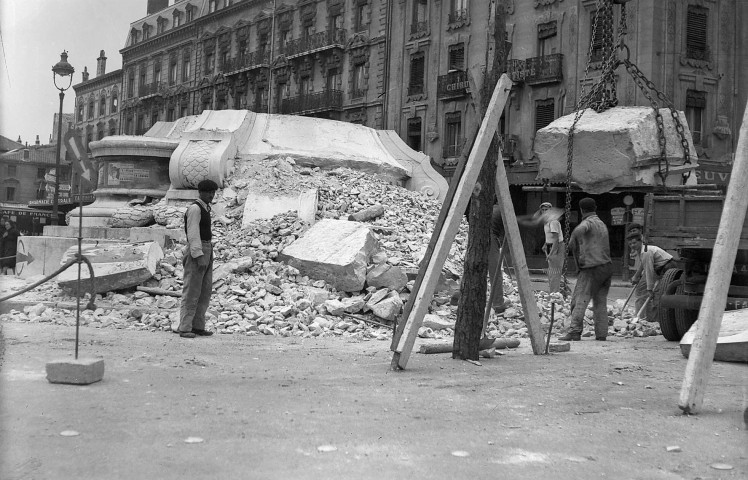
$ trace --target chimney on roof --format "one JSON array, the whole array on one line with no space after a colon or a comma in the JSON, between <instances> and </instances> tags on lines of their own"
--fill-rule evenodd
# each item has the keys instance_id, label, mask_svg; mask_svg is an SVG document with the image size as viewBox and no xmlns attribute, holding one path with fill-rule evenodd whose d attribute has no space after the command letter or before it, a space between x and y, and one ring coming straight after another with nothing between
<instances>
[{"instance_id":1,"label":"chimney on roof","mask_svg":"<svg viewBox=\"0 0 748 480\"><path fill-rule=\"evenodd\" d=\"M98 77L104 75L106 72L106 62L107 58L105 55L105 51L101 49L99 58L97 60L97 69L96 76Z\"/></svg>"},{"instance_id":2,"label":"chimney on roof","mask_svg":"<svg viewBox=\"0 0 748 480\"><path fill-rule=\"evenodd\" d=\"M39 135L36 135L35 145L38 146L40 145Z\"/></svg>"},{"instance_id":3,"label":"chimney on roof","mask_svg":"<svg viewBox=\"0 0 748 480\"><path fill-rule=\"evenodd\" d=\"M20 135L19 134L17 141L17 143L21 143L21 144L23 143Z\"/></svg>"},{"instance_id":4,"label":"chimney on roof","mask_svg":"<svg viewBox=\"0 0 748 480\"><path fill-rule=\"evenodd\" d=\"M84 71L82 73L82 81L84 82L89 80L89 74L87 70L87 67L84 67Z\"/></svg>"},{"instance_id":5,"label":"chimney on roof","mask_svg":"<svg viewBox=\"0 0 748 480\"><path fill-rule=\"evenodd\" d=\"M147 7L147 15L160 11L168 7L170 1L166 0L148 0Z\"/></svg>"}]
</instances>

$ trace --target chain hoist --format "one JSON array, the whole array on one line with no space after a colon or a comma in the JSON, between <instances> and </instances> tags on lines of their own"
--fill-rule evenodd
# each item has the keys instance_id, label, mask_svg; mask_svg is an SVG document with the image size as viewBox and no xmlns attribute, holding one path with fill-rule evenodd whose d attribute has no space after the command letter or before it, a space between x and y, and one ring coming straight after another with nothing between
<instances>
[{"instance_id":1,"label":"chain hoist","mask_svg":"<svg viewBox=\"0 0 748 480\"><path fill-rule=\"evenodd\" d=\"M664 188L669 174L669 163L667 159L667 142L663 117L660 111L660 102L669 109L684 153L684 163L691 164L690 148L680 116L669 98L654 85L630 59L630 51L624 40L627 29L626 1L616 0L597 0L595 13L585 69L580 91L580 97L575 106L575 115L568 134L565 211L565 224L564 237L566 244L566 254L564 258L562 290L565 296L569 291L566 275L568 263L568 247L570 238L571 196L571 187L573 168L573 150L575 129L586 109L590 108L599 113L618 105L615 72L618 66L622 64L653 108L658 134L659 155L658 160L658 174ZM601 72L599 80L593 84L589 92L585 92L590 66L593 60L594 47L597 42L598 31L602 41ZM613 3L620 3L621 9L617 35L614 44L613 25ZM626 56L622 61L618 57L618 51L625 51ZM690 172L684 176L684 181L690 177Z\"/></svg>"}]
</instances>

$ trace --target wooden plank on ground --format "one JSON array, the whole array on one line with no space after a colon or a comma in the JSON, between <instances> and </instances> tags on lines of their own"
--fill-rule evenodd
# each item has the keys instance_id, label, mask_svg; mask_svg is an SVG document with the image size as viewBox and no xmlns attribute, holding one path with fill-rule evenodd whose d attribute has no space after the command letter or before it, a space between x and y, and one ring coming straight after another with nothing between
<instances>
[{"instance_id":1,"label":"wooden plank on ground","mask_svg":"<svg viewBox=\"0 0 748 480\"><path fill-rule=\"evenodd\" d=\"M508 98L512 84L507 75L502 75L495 88L485 116L466 164L465 169L457 185L454 199L446 215L443 227L434 245L433 253L427 265L420 286L412 292L412 309L398 327L400 333L396 344L393 338L394 352L392 362L392 369L404 369L411 353L417 334L432 298L443 266L458 230L464 212L468 203L500 119L501 114Z\"/></svg>"},{"instance_id":2,"label":"wooden plank on ground","mask_svg":"<svg viewBox=\"0 0 748 480\"><path fill-rule=\"evenodd\" d=\"M746 106L741 127L730 181L711 260L705 291L699 312L696 332L688 360L679 400L679 407L686 413L696 413L702 405L710 369L714 356L727 296L744 220L748 209L748 104Z\"/></svg>"}]
</instances>

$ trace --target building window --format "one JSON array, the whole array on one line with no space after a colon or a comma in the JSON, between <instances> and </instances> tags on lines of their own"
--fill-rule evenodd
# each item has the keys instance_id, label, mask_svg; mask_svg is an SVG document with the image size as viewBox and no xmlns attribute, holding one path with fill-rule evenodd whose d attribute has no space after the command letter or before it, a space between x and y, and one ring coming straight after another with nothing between
<instances>
[{"instance_id":1,"label":"building window","mask_svg":"<svg viewBox=\"0 0 748 480\"><path fill-rule=\"evenodd\" d=\"M167 122L171 122L175 120L174 116L175 112L175 108L171 107L167 109L167 113L166 120Z\"/></svg>"},{"instance_id":2,"label":"building window","mask_svg":"<svg viewBox=\"0 0 748 480\"><path fill-rule=\"evenodd\" d=\"M6 191L5 200L8 201L14 201L15 199L15 187L12 187L8 186L7 188L6 186Z\"/></svg>"},{"instance_id":3,"label":"building window","mask_svg":"<svg viewBox=\"0 0 748 480\"><path fill-rule=\"evenodd\" d=\"M99 129L97 135L97 139L100 140L104 138L104 131L103 129Z\"/></svg>"},{"instance_id":4,"label":"building window","mask_svg":"<svg viewBox=\"0 0 748 480\"><path fill-rule=\"evenodd\" d=\"M8 177L16 177L17 173L17 166L15 165L8 165Z\"/></svg>"},{"instance_id":5,"label":"building window","mask_svg":"<svg viewBox=\"0 0 748 480\"><path fill-rule=\"evenodd\" d=\"M30 151L28 149L24 149L23 153L23 157L25 161L26 160L30 158Z\"/></svg>"},{"instance_id":6,"label":"building window","mask_svg":"<svg viewBox=\"0 0 748 480\"><path fill-rule=\"evenodd\" d=\"M169 71L169 83L170 85L174 85L176 83L177 79L177 73L178 69L176 59L172 59L170 62Z\"/></svg>"},{"instance_id":7,"label":"building window","mask_svg":"<svg viewBox=\"0 0 748 480\"><path fill-rule=\"evenodd\" d=\"M217 5L217 0L209 0L209 4L208 13L212 13L216 11Z\"/></svg>"},{"instance_id":8,"label":"building window","mask_svg":"<svg viewBox=\"0 0 748 480\"><path fill-rule=\"evenodd\" d=\"M145 129L145 123L144 116L145 115L141 114L137 116L136 135L141 135L144 133Z\"/></svg>"},{"instance_id":9,"label":"building window","mask_svg":"<svg viewBox=\"0 0 748 480\"><path fill-rule=\"evenodd\" d=\"M161 78L161 58L157 58L154 62L154 64L153 83L157 85L160 84Z\"/></svg>"},{"instance_id":10,"label":"building window","mask_svg":"<svg viewBox=\"0 0 748 480\"><path fill-rule=\"evenodd\" d=\"M109 135L112 136L114 136L116 134L116 130L115 127L112 126L109 131Z\"/></svg>"},{"instance_id":11,"label":"building window","mask_svg":"<svg viewBox=\"0 0 748 480\"><path fill-rule=\"evenodd\" d=\"M134 85L135 81L134 72L133 70L130 70L128 74L127 94L128 98L132 98L134 95Z\"/></svg>"},{"instance_id":12,"label":"building window","mask_svg":"<svg viewBox=\"0 0 748 480\"><path fill-rule=\"evenodd\" d=\"M428 11L428 0L415 0L413 4L412 20L411 29L411 33L425 32L428 27L427 17Z\"/></svg>"},{"instance_id":13,"label":"building window","mask_svg":"<svg viewBox=\"0 0 748 480\"><path fill-rule=\"evenodd\" d=\"M341 14L339 13L330 16L330 26L333 31L339 30L343 28L343 18Z\"/></svg>"},{"instance_id":14,"label":"building window","mask_svg":"<svg viewBox=\"0 0 748 480\"><path fill-rule=\"evenodd\" d=\"M449 46L448 51L448 63L449 61L448 70L453 72L454 70L461 71L465 70L465 52L464 43L460 43L460 44Z\"/></svg>"},{"instance_id":15,"label":"building window","mask_svg":"<svg viewBox=\"0 0 748 480\"><path fill-rule=\"evenodd\" d=\"M365 18L366 9L367 5L365 1L359 0L354 7L354 30L357 32L365 30L366 21Z\"/></svg>"},{"instance_id":16,"label":"building window","mask_svg":"<svg viewBox=\"0 0 748 480\"><path fill-rule=\"evenodd\" d=\"M182 104L180 110L180 118L182 117L186 117L188 114L188 108L187 104Z\"/></svg>"},{"instance_id":17,"label":"building window","mask_svg":"<svg viewBox=\"0 0 748 480\"><path fill-rule=\"evenodd\" d=\"M84 105L82 99L78 105L77 118L77 119L79 122L84 120Z\"/></svg>"},{"instance_id":18,"label":"building window","mask_svg":"<svg viewBox=\"0 0 748 480\"><path fill-rule=\"evenodd\" d=\"M157 111L153 111L151 117L151 126L155 125L159 120L159 112Z\"/></svg>"},{"instance_id":19,"label":"building window","mask_svg":"<svg viewBox=\"0 0 748 480\"><path fill-rule=\"evenodd\" d=\"M686 33L686 57L701 60L709 60L709 50L707 42L708 28L708 9L697 5L689 5L687 10Z\"/></svg>"},{"instance_id":20,"label":"building window","mask_svg":"<svg viewBox=\"0 0 748 480\"><path fill-rule=\"evenodd\" d=\"M408 95L410 96L423 94L424 92L425 59L424 53L420 52L411 56Z\"/></svg>"},{"instance_id":21,"label":"building window","mask_svg":"<svg viewBox=\"0 0 748 480\"><path fill-rule=\"evenodd\" d=\"M191 73L191 68L190 53L186 51L183 57L182 72L182 81L188 81L190 77Z\"/></svg>"},{"instance_id":22,"label":"building window","mask_svg":"<svg viewBox=\"0 0 748 480\"><path fill-rule=\"evenodd\" d=\"M451 24L459 22L468 20L468 0L450 0L450 12L448 18L448 22Z\"/></svg>"},{"instance_id":23,"label":"building window","mask_svg":"<svg viewBox=\"0 0 748 480\"><path fill-rule=\"evenodd\" d=\"M178 10L174 10L173 13L173 21L172 28L176 28L180 26L181 24L181 12Z\"/></svg>"},{"instance_id":24,"label":"building window","mask_svg":"<svg viewBox=\"0 0 748 480\"><path fill-rule=\"evenodd\" d=\"M551 22L543 23L538 25L538 56L543 56L555 53L555 49L553 44L554 38L557 34L557 24L556 20Z\"/></svg>"},{"instance_id":25,"label":"building window","mask_svg":"<svg viewBox=\"0 0 748 480\"><path fill-rule=\"evenodd\" d=\"M194 8L192 5L188 5L185 7L186 17L186 22L189 22L193 21L194 17Z\"/></svg>"},{"instance_id":26,"label":"building window","mask_svg":"<svg viewBox=\"0 0 748 480\"><path fill-rule=\"evenodd\" d=\"M112 93L111 102L111 113L116 113L118 110L118 96L117 92Z\"/></svg>"},{"instance_id":27,"label":"building window","mask_svg":"<svg viewBox=\"0 0 748 480\"><path fill-rule=\"evenodd\" d=\"M133 130L133 119L132 117L128 117L126 120L126 134L132 135L134 133Z\"/></svg>"},{"instance_id":28,"label":"building window","mask_svg":"<svg viewBox=\"0 0 748 480\"><path fill-rule=\"evenodd\" d=\"M219 70L222 71L226 71L227 68L229 63L230 57L230 53L228 49L220 51L220 57Z\"/></svg>"},{"instance_id":29,"label":"building window","mask_svg":"<svg viewBox=\"0 0 748 480\"><path fill-rule=\"evenodd\" d=\"M143 32L143 36L144 40L150 38L152 28L151 25L147 24L144 24L142 28Z\"/></svg>"},{"instance_id":30,"label":"building window","mask_svg":"<svg viewBox=\"0 0 748 480\"><path fill-rule=\"evenodd\" d=\"M365 68L365 64L359 64L354 66L353 77L353 89L352 98L360 98L365 96L366 87Z\"/></svg>"},{"instance_id":31,"label":"building window","mask_svg":"<svg viewBox=\"0 0 748 480\"><path fill-rule=\"evenodd\" d=\"M106 98L103 92L102 93L100 98L99 107L99 116L103 116L106 115Z\"/></svg>"},{"instance_id":32,"label":"building window","mask_svg":"<svg viewBox=\"0 0 748 480\"><path fill-rule=\"evenodd\" d=\"M420 117L416 117L414 118L408 119L407 126L407 143L409 147L416 151L422 151L422 121Z\"/></svg>"},{"instance_id":33,"label":"building window","mask_svg":"<svg viewBox=\"0 0 748 480\"><path fill-rule=\"evenodd\" d=\"M443 146L443 158L451 158L458 157L461 153L463 142L461 128L461 116L460 112L450 112L445 115L445 142Z\"/></svg>"},{"instance_id":34,"label":"building window","mask_svg":"<svg viewBox=\"0 0 748 480\"><path fill-rule=\"evenodd\" d=\"M38 180L43 180L46 174L46 168L44 167L37 167L37 171L36 178Z\"/></svg>"},{"instance_id":35,"label":"building window","mask_svg":"<svg viewBox=\"0 0 748 480\"><path fill-rule=\"evenodd\" d=\"M706 107L706 92L693 90L687 90L686 95L686 106L685 113L687 122L691 132L694 145L702 145L703 137L703 118Z\"/></svg>"},{"instance_id":36,"label":"building window","mask_svg":"<svg viewBox=\"0 0 748 480\"><path fill-rule=\"evenodd\" d=\"M90 152L90 144L93 140L92 135L91 133L88 133L86 139L86 146L87 152L91 153Z\"/></svg>"},{"instance_id":37,"label":"building window","mask_svg":"<svg viewBox=\"0 0 748 480\"><path fill-rule=\"evenodd\" d=\"M550 124L555 118L555 103L554 99L548 99L544 100L540 100L536 101L535 114L535 132L543 128Z\"/></svg>"},{"instance_id":38,"label":"building window","mask_svg":"<svg viewBox=\"0 0 748 480\"><path fill-rule=\"evenodd\" d=\"M130 35L130 44L136 44L138 39L138 32L136 29L132 29Z\"/></svg>"},{"instance_id":39,"label":"building window","mask_svg":"<svg viewBox=\"0 0 748 480\"><path fill-rule=\"evenodd\" d=\"M139 92L141 91L145 88L146 84L146 66L142 64L139 70ZM140 92L139 97L141 95Z\"/></svg>"},{"instance_id":40,"label":"building window","mask_svg":"<svg viewBox=\"0 0 748 480\"><path fill-rule=\"evenodd\" d=\"M90 119L94 118L94 101L92 97L89 101L88 105L88 109L87 118Z\"/></svg>"},{"instance_id":41,"label":"building window","mask_svg":"<svg viewBox=\"0 0 748 480\"><path fill-rule=\"evenodd\" d=\"M287 45L287 44L290 40L290 30L282 30L280 31L279 46L279 53L283 54Z\"/></svg>"},{"instance_id":42,"label":"building window","mask_svg":"<svg viewBox=\"0 0 748 480\"><path fill-rule=\"evenodd\" d=\"M212 51L210 51L205 53L205 66L204 73L205 75L209 75L213 73L215 66L215 61L214 56Z\"/></svg>"},{"instance_id":43,"label":"building window","mask_svg":"<svg viewBox=\"0 0 748 480\"><path fill-rule=\"evenodd\" d=\"M326 79L326 86L327 90L340 90L342 81L342 77L339 69L331 69L328 71L328 75Z\"/></svg>"}]
</instances>

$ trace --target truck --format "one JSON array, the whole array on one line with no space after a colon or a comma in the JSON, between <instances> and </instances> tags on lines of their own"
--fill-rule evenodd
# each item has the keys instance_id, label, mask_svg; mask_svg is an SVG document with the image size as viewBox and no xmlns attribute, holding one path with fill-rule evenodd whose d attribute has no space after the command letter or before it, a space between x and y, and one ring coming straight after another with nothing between
<instances>
[{"instance_id":1,"label":"truck","mask_svg":"<svg viewBox=\"0 0 748 480\"><path fill-rule=\"evenodd\" d=\"M724 194L719 190L704 189L648 193L645 197L645 214L644 233L646 242L673 253L677 266L664 272L656 293L656 312L663 336L669 341L679 341L696 320L705 286L725 199ZM728 292L726 310L748 308L748 223L742 218L733 219L744 223Z\"/></svg>"}]
</instances>

